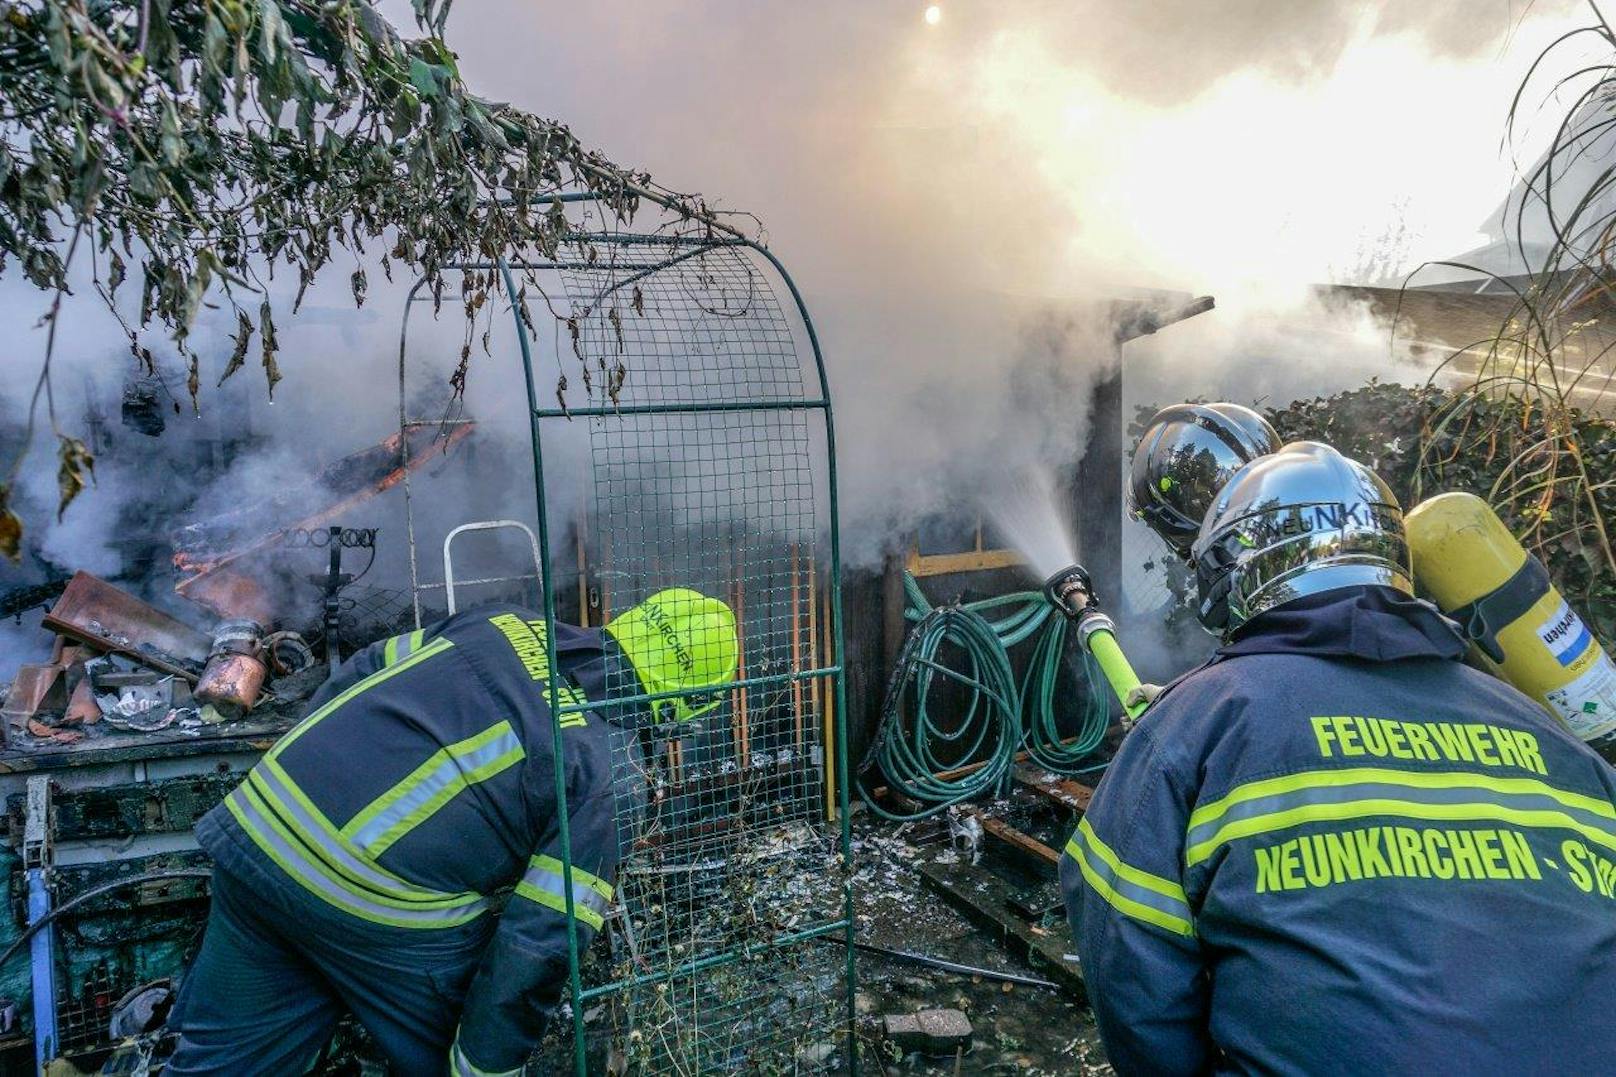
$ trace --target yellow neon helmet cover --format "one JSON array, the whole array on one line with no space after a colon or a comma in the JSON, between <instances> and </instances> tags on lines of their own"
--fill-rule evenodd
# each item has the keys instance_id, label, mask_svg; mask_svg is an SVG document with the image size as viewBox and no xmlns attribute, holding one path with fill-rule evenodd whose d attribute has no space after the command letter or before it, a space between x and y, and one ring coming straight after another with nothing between
<instances>
[{"instance_id":1,"label":"yellow neon helmet cover","mask_svg":"<svg viewBox=\"0 0 1616 1077\"><path fill-rule=\"evenodd\" d=\"M611 621L605 628L629 659L648 695L680 691L689 695L652 702L651 711L659 720L662 707L670 704L675 721L687 721L715 709L723 700L715 694L711 699L691 698L710 693L734 679L738 665L739 643L734 613L724 602L689 589L676 588L659 591Z\"/></svg>"}]
</instances>

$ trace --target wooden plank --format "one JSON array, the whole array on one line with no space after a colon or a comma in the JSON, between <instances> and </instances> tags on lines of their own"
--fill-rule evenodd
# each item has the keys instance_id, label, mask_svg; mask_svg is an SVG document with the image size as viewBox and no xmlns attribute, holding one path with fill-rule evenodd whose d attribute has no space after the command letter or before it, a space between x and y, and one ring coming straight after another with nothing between
<instances>
[{"instance_id":1,"label":"wooden plank","mask_svg":"<svg viewBox=\"0 0 1616 1077\"><path fill-rule=\"evenodd\" d=\"M1059 863L1059 853L1004 821L975 808L967 808L966 812L977 819L983 828L984 833L1000 842L1022 858L1055 866Z\"/></svg>"},{"instance_id":2,"label":"wooden plank","mask_svg":"<svg viewBox=\"0 0 1616 1077\"><path fill-rule=\"evenodd\" d=\"M922 555L912 549L908 555L905 566L908 572L918 579L935 576L1010 568L1025 564L1024 558L1014 550L1001 549L997 550L976 550L952 554Z\"/></svg>"},{"instance_id":3,"label":"wooden plank","mask_svg":"<svg viewBox=\"0 0 1616 1077\"><path fill-rule=\"evenodd\" d=\"M941 897L974 924L986 931L1010 950L1079 998L1086 997L1081 971L1075 959L1069 960L1067 955L1075 952L1065 923L1049 930L1037 929L1010 908L1011 888L990 871L971 865L926 863L919 867L922 883Z\"/></svg>"},{"instance_id":4,"label":"wooden plank","mask_svg":"<svg viewBox=\"0 0 1616 1077\"><path fill-rule=\"evenodd\" d=\"M1036 780L1041 783L1046 780L1057 783L1065 782L1069 787L1063 793L1069 797L1081 798L1086 791L1087 796L1092 796L1093 789L1080 783L1057 778L1036 767L1017 766L1015 770L1018 781ZM986 765L991 760L985 760L934 773L932 777L946 781L972 773ZM1015 755L1014 762L1021 765L1031 758L1031 753L1024 750ZM879 798L887 797L889 790L884 786L876 788L872 794ZM1062 801L1067 806L1079 810L1086 808L1087 800L1083 799L1080 808ZM1041 787L1036 790L1044 795L1051 795L1048 788ZM1075 737L1060 742L1063 747L1076 741ZM1020 774L1023 770L1030 778L1024 779Z\"/></svg>"},{"instance_id":5,"label":"wooden plank","mask_svg":"<svg viewBox=\"0 0 1616 1077\"><path fill-rule=\"evenodd\" d=\"M42 620L46 628L102 650L120 653L145 664L196 682L212 645L210 638L90 574L81 571L74 576L55 605Z\"/></svg>"},{"instance_id":6,"label":"wooden plank","mask_svg":"<svg viewBox=\"0 0 1616 1077\"><path fill-rule=\"evenodd\" d=\"M214 736L190 736L179 734L170 739L158 739L162 734L143 735L135 734L83 740L67 745L49 742L31 745L27 748L11 747L0 753L0 774L17 774L66 768L97 766L193 756L261 752L269 749L294 722L283 719L272 724L242 722L241 729Z\"/></svg>"},{"instance_id":7,"label":"wooden plank","mask_svg":"<svg viewBox=\"0 0 1616 1077\"><path fill-rule=\"evenodd\" d=\"M1020 765L1013 768L1013 777L1016 783L1075 813L1080 813L1086 810L1094 794L1093 788L1078 782L1060 777L1035 767Z\"/></svg>"}]
</instances>

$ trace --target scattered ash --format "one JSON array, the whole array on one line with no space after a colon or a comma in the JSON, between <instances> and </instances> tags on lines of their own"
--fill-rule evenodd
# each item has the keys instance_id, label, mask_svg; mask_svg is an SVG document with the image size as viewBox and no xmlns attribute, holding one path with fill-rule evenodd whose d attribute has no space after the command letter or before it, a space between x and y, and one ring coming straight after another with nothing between
<instances>
[{"instance_id":1,"label":"scattered ash","mask_svg":"<svg viewBox=\"0 0 1616 1077\"><path fill-rule=\"evenodd\" d=\"M1092 1075L1112 1074L1088 1007L1063 991L999 982L930 968L863 951L858 955L860 1016L865 1019L935 1008L958 1008L970 1018L974 1029L972 1047L961 1057L927 1058L914 1053L902 1059L882 1058L887 1074ZM969 856L955 851L944 819L914 824L895 824L858 817L854 827L855 917L859 941L997 971L1042 977L1040 973L1005 951L922 885L918 867L927 862L954 863ZM868 1070L877 1062L876 1047L867 1045Z\"/></svg>"}]
</instances>

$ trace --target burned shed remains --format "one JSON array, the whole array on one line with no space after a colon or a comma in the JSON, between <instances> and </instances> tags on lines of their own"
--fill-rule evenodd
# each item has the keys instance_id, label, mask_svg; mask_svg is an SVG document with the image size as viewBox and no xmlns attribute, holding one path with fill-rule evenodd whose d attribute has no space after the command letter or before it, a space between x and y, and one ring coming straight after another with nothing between
<instances>
[{"instance_id":1,"label":"burned shed remains","mask_svg":"<svg viewBox=\"0 0 1616 1077\"><path fill-rule=\"evenodd\" d=\"M593 948L572 945L567 1005L537 1063L544 1072L593 1072L624 1063L643 1074L790 1067L805 1049L848 1058L853 1001L848 826L832 424L825 375L809 316L779 260L752 241L706 229L700 235L581 233L548 258L452 268L510 312L490 353L508 384L524 392L531 478L526 498L486 520L444 514L433 483L475 483L467 453L480 439L478 418L424 383L420 370L443 371L438 353L417 350L408 321L431 308L431 290L412 292L399 359L398 433L286 484L283 497L251 500L173 529L171 556L182 623L120 587L84 574L67 585L44 621L62 639L50 662L27 667L7 694L8 743L0 755L0 791L7 797L12 910L0 940L30 955L0 969L6 1044L15 1056L66 1073L162 1059L163 1019L207 908L206 862L188 831L304 713L304 699L351 650L491 599L522 602L546 617L596 628L655 592L682 586L721 598L736 615L740 647L736 677L693 721L626 724L614 734L613 781L623 801L641 806L618 817L618 897ZM554 653L537 653L558 730L590 708L554 676ZM386 558L395 597L365 610L354 582L372 557ZM617 685L618 706L656 714L656 695L639 684ZM345 1031L334 1056L365 1057L364 1035ZM354 527L361 504L401 525ZM516 284L542 280L543 299Z\"/></svg>"}]
</instances>

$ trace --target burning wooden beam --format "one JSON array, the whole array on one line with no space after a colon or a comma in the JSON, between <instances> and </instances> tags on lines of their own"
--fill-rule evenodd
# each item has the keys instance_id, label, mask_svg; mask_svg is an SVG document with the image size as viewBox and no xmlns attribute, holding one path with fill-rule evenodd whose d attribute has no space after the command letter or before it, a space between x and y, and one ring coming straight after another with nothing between
<instances>
[{"instance_id":1,"label":"burning wooden beam","mask_svg":"<svg viewBox=\"0 0 1616 1077\"><path fill-rule=\"evenodd\" d=\"M268 501L255 503L181 528L174 536L173 564L185 577L176 587L177 592L225 616L266 616L267 595L252 593L250 574L238 568L217 581L209 578L252 554L277 547L288 531L321 529L363 503L400 483L408 472L418 470L435 456L446 452L470 434L476 425L468 421L440 426L416 426L338 460Z\"/></svg>"}]
</instances>

